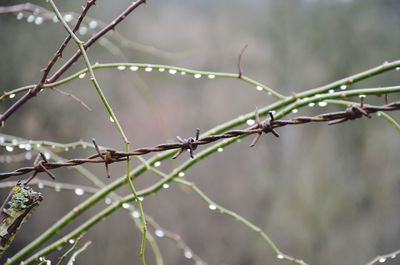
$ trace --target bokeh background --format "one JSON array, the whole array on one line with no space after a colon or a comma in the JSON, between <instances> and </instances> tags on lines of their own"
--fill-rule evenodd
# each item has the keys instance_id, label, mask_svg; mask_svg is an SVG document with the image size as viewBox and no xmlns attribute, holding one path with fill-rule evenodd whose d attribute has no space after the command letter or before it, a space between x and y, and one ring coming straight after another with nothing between
<instances>
[{"instance_id":1,"label":"bokeh background","mask_svg":"<svg viewBox=\"0 0 400 265\"><path fill-rule=\"evenodd\" d=\"M281 128L279 140L269 135L263 138L255 148L248 148L251 139L246 139L202 161L186 172L186 178L194 182L216 202L236 212L262 228L284 252L314 264L364 264L378 254L389 252L400 247L400 221L399 131L375 115L371 120L363 119L331 127L323 123ZM98 43L88 52L92 62L125 62L158 63L211 71L236 72L237 58L244 45L249 44L241 60L244 74L264 83L286 95L319 86L391 60L399 59L400 35L400 2L393 0L263 0L177 1L149 0L117 28L117 32L137 45L133 48L107 35L112 44ZM273 98L238 80L195 78L165 73L122 70L96 70L97 78L135 148L173 141L176 134L187 138L198 127L205 131L223 122L273 102ZM256 234L230 218L213 211L188 189L175 184L144 200L144 210L166 229L178 233L194 252L209 264L283 264ZM71 82L61 88L78 96L93 109L90 113L77 102L50 90L42 93L13 115L1 132L36 140L45 139L64 143L95 138L100 145L122 149L121 139L109 119L91 83L86 78ZM40 72L66 35L60 23L46 22L39 25L16 19L15 14L0 15L0 90L5 91L37 82L41 76ZM77 264L139 264L140 234L126 212L121 210L99 224L85 236L85 240L93 240L93 245L78 259ZM19 234L8 254L12 255L89 195L77 196L72 192L57 192L52 189L43 189L45 199ZM88 16L107 22L124 9L130 1L111 1L99 0ZM158 240L166 264L193 264L174 243L162 238ZM352 86L357 88L396 85L400 83L399 72L393 71ZM71 170L55 170L58 181L90 185L86 179ZM107 180L102 166L87 167L108 183L123 174L124 164L111 166L112 180ZM84 1L56 1L62 12L79 12ZM311 115L343 108L335 106L300 109L298 115ZM135 183L139 190L157 181L157 177L149 173L140 177ZM71 229L105 206L101 203L63 230ZM164 161L160 168L167 173L188 158L181 156L178 161ZM32 160L19 163L1 163L1 171L32 164ZM60 154L66 157L84 156L93 153L89 149ZM0 103L1 112L16 100L18 96ZM81 59L69 73L85 67ZM23 1L2 0L1 5L12 5ZM77 49L72 43L65 54L65 58ZM155 264L148 246L148 264ZM366 101L382 103L382 99L368 97ZM386 264L399 264L399 260L388 260ZM0 190L1 197L7 196L8 190ZM128 189L120 189L119 194L128 194ZM89 33L79 37L87 40ZM43 1L32 2L46 6ZM394 94L390 99L399 100ZM399 121L399 114L392 114Z\"/></svg>"}]
</instances>

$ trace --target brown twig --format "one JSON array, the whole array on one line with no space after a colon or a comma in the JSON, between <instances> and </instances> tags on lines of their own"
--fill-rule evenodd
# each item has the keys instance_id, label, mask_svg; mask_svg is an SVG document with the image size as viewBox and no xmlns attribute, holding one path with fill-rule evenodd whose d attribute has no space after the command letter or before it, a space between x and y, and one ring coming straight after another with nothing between
<instances>
[{"instance_id":1,"label":"brown twig","mask_svg":"<svg viewBox=\"0 0 400 265\"><path fill-rule=\"evenodd\" d=\"M238 78L241 79L242 77L241 61L243 53L244 53L248 46L248 44L246 44L242 49L239 55L238 60L237 66L238 70Z\"/></svg>"},{"instance_id":2,"label":"brown twig","mask_svg":"<svg viewBox=\"0 0 400 265\"><path fill-rule=\"evenodd\" d=\"M303 116L296 117L288 120L275 120L272 115L264 121L243 130L233 130L220 134L206 136L202 138L196 136L196 139L191 138L175 143L160 144L156 146L147 148L139 148L129 152L116 151L112 149L100 150L95 154L83 159L73 159L62 162L50 162L42 160L39 167L37 164L31 167L23 167L11 172L0 173L0 181L9 177L23 175L32 172L36 173L45 172L44 167L47 171L58 168L74 166L89 163L107 163L107 165L115 162L126 161L129 157L142 155L154 152L160 152L170 150L180 149L179 154L184 150L188 150L192 152L200 145L205 145L219 140L224 139L253 134L258 134L257 139L262 134L272 133L276 136L280 136L273 129L290 125L296 125L314 122L328 122L328 124L333 124L361 118L365 116L369 117L373 113L380 111L392 111L400 109L400 101L380 106L375 106L364 104L361 106L354 105L349 107L344 111L338 112L327 113L311 117ZM252 143L254 146L255 139Z\"/></svg>"},{"instance_id":3,"label":"brown twig","mask_svg":"<svg viewBox=\"0 0 400 265\"><path fill-rule=\"evenodd\" d=\"M40 91L43 84L47 83L51 83L55 81L78 60L82 54L80 50L76 51L74 55L49 78L47 79L48 74L55 63L62 55L62 53L72 36L68 35L68 37L64 41L60 48L54 55L46 67L43 71L43 75L39 83L32 89L18 100L5 111L0 115L0 125L3 125L6 120L17 110L21 107L29 100L35 96ZM91 46L99 39L111 30L114 30L117 25L121 22L134 10L139 6L145 2L145 0L138 0L132 2L125 10L110 23L105 27L97 33L90 38L84 45L84 49L87 50ZM73 32L76 32L79 28L79 26L90 7L95 4L95 0L88 0L87 3L80 16L75 27L74 26Z\"/></svg>"},{"instance_id":4,"label":"brown twig","mask_svg":"<svg viewBox=\"0 0 400 265\"><path fill-rule=\"evenodd\" d=\"M56 87L54 87L50 88L54 91L55 91L65 96L71 97L73 99L79 103L85 108L90 111L92 111L92 110L85 102L75 95L71 93L66 92Z\"/></svg>"}]
</instances>

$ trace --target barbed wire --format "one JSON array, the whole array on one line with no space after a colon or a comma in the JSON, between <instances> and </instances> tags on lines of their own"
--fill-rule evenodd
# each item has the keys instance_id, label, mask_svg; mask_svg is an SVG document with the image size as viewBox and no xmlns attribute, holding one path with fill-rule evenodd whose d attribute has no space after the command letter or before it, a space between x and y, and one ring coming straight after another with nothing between
<instances>
[{"instance_id":1,"label":"barbed wire","mask_svg":"<svg viewBox=\"0 0 400 265\"><path fill-rule=\"evenodd\" d=\"M193 159L194 153L198 146L210 144L219 140L231 138L239 136L256 134L250 146L254 146L263 134L273 133L277 138L280 135L274 129L290 125L297 125L314 122L327 122L331 125L340 123L365 117L371 118L370 114L380 111L392 111L400 109L400 101L398 101L379 106L364 104L364 99L362 96L360 105L354 104L343 111L327 113L314 116L300 116L285 120L275 120L271 111L268 118L262 121L259 118L258 110L255 111L256 120L254 125L242 130L231 130L224 133L199 137L199 129L196 130L196 136L183 139L177 135L178 143L167 143L161 144L151 147L138 148L129 152L118 151L113 149L101 149L93 139L97 153L85 158L78 158L72 159L62 162L51 162L46 159L44 155L39 155L33 166L20 168L10 172L0 173L0 181L13 176L18 176L33 172L33 174L28 180L28 182L35 177L38 173L45 172L52 178L55 176L49 171L58 168L75 166L87 163L103 163L106 167L107 175L109 178L108 165L116 162L125 161L130 157L143 155L151 153L177 149L177 152L173 158L175 159L185 151L188 151Z\"/></svg>"}]
</instances>

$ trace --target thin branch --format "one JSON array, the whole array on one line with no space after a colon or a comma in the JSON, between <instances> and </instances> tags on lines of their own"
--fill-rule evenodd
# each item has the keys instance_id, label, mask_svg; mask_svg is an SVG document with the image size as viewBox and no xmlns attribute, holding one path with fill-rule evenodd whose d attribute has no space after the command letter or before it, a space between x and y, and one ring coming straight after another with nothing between
<instances>
[{"instance_id":1,"label":"thin branch","mask_svg":"<svg viewBox=\"0 0 400 265\"><path fill-rule=\"evenodd\" d=\"M66 92L56 87L53 87L52 90L57 92L65 96L71 97L73 99L79 103L85 108L89 111L93 111L92 110L85 102L75 95L71 93Z\"/></svg>"}]
</instances>

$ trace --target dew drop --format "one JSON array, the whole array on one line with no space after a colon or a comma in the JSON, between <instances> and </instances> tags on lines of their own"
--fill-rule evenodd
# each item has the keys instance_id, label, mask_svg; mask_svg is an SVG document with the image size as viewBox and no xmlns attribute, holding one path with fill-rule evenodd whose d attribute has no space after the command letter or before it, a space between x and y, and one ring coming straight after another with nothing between
<instances>
[{"instance_id":1,"label":"dew drop","mask_svg":"<svg viewBox=\"0 0 400 265\"><path fill-rule=\"evenodd\" d=\"M384 257L381 258L380 257L378 261L381 263L382 263L386 262L386 258Z\"/></svg>"},{"instance_id":2,"label":"dew drop","mask_svg":"<svg viewBox=\"0 0 400 265\"><path fill-rule=\"evenodd\" d=\"M360 98L363 99L361 98L366 98L366 95L362 94L363 95L359 95L359 99Z\"/></svg>"},{"instance_id":3,"label":"dew drop","mask_svg":"<svg viewBox=\"0 0 400 265\"><path fill-rule=\"evenodd\" d=\"M158 238L159 236L160 238L165 236L165 234L163 230L158 229L156 231L155 229L155 234Z\"/></svg>"},{"instance_id":4,"label":"dew drop","mask_svg":"<svg viewBox=\"0 0 400 265\"><path fill-rule=\"evenodd\" d=\"M136 66L135 66L131 66L130 69L132 71L136 71L140 68Z\"/></svg>"},{"instance_id":5,"label":"dew drop","mask_svg":"<svg viewBox=\"0 0 400 265\"><path fill-rule=\"evenodd\" d=\"M113 117L110 116L110 120L113 124L114 122L114 121Z\"/></svg>"},{"instance_id":6,"label":"dew drop","mask_svg":"<svg viewBox=\"0 0 400 265\"><path fill-rule=\"evenodd\" d=\"M249 119L246 121L247 125L251 126L255 124L255 121L253 119Z\"/></svg>"},{"instance_id":7,"label":"dew drop","mask_svg":"<svg viewBox=\"0 0 400 265\"><path fill-rule=\"evenodd\" d=\"M189 250L185 250L184 253L185 258L190 259L193 257L192 252Z\"/></svg>"},{"instance_id":8,"label":"dew drop","mask_svg":"<svg viewBox=\"0 0 400 265\"><path fill-rule=\"evenodd\" d=\"M21 12L19 12L16 17L17 20L21 20L24 16L25 15Z\"/></svg>"},{"instance_id":9,"label":"dew drop","mask_svg":"<svg viewBox=\"0 0 400 265\"><path fill-rule=\"evenodd\" d=\"M44 188L44 184L42 182L38 182L37 186L38 186L39 189L43 189Z\"/></svg>"},{"instance_id":10,"label":"dew drop","mask_svg":"<svg viewBox=\"0 0 400 265\"><path fill-rule=\"evenodd\" d=\"M35 16L33 15L29 15L27 19L28 24L29 23L31 23L35 20Z\"/></svg>"},{"instance_id":11,"label":"dew drop","mask_svg":"<svg viewBox=\"0 0 400 265\"><path fill-rule=\"evenodd\" d=\"M35 145L37 146L35 147L40 148L41 146L41 144L39 143Z\"/></svg>"},{"instance_id":12,"label":"dew drop","mask_svg":"<svg viewBox=\"0 0 400 265\"><path fill-rule=\"evenodd\" d=\"M400 67L396 67L395 70L398 71L400 70ZM17 18L18 20L18 17Z\"/></svg>"},{"instance_id":13,"label":"dew drop","mask_svg":"<svg viewBox=\"0 0 400 265\"><path fill-rule=\"evenodd\" d=\"M277 257L279 259L284 259L284 256L282 254L278 254Z\"/></svg>"},{"instance_id":14,"label":"dew drop","mask_svg":"<svg viewBox=\"0 0 400 265\"><path fill-rule=\"evenodd\" d=\"M91 21L90 21L88 26L89 26L90 29L95 29L96 28L98 24L97 21L93 20Z\"/></svg>"},{"instance_id":15,"label":"dew drop","mask_svg":"<svg viewBox=\"0 0 400 265\"><path fill-rule=\"evenodd\" d=\"M185 173L183 172L179 172L178 176L180 177L184 177L185 175Z\"/></svg>"},{"instance_id":16,"label":"dew drop","mask_svg":"<svg viewBox=\"0 0 400 265\"><path fill-rule=\"evenodd\" d=\"M154 167L158 167L162 164L160 163L162 162L158 161L154 163Z\"/></svg>"},{"instance_id":17,"label":"dew drop","mask_svg":"<svg viewBox=\"0 0 400 265\"><path fill-rule=\"evenodd\" d=\"M74 244L75 242L75 240L73 239L71 239L68 241L70 244Z\"/></svg>"},{"instance_id":18,"label":"dew drop","mask_svg":"<svg viewBox=\"0 0 400 265\"><path fill-rule=\"evenodd\" d=\"M45 152L44 155L47 160L49 160L51 158L51 154L47 152Z\"/></svg>"},{"instance_id":19,"label":"dew drop","mask_svg":"<svg viewBox=\"0 0 400 265\"><path fill-rule=\"evenodd\" d=\"M126 66L121 65L116 68L119 70L125 70L126 68Z\"/></svg>"},{"instance_id":20,"label":"dew drop","mask_svg":"<svg viewBox=\"0 0 400 265\"><path fill-rule=\"evenodd\" d=\"M169 73L173 75L176 74L177 71L175 69L171 69L170 68Z\"/></svg>"},{"instance_id":21,"label":"dew drop","mask_svg":"<svg viewBox=\"0 0 400 265\"><path fill-rule=\"evenodd\" d=\"M75 188L75 190L74 191L76 195L80 196L84 195L85 191L81 188Z\"/></svg>"},{"instance_id":22,"label":"dew drop","mask_svg":"<svg viewBox=\"0 0 400 265\"><path fill-rule=\"evenodd\" d=\"M56 192L60 192L61 190L61 186L59 185L55 185L55 190Z\"/></svg>"},{"instance_id":23,"label":"dew drop","mask_svg":"<svg viewBox=\"0 0 400 265\"><path fill-rule=\"evenodd\" d=\"M112 203L112 199L108 197L105 198L105 203L106 205L110 205Z\"/></svg>"},{"instance_id":24,"label":"dew drop","mask_svg":"<svg viewBox=\"0 0 400 265\"><path fill-rule=\"evenodd\" d=\"M395 259L396 258L396 254L394 254L390 256L392 257L390 258Z\"/></svg>"},{"instance_id":25,"label":"dew drop","mask_svg":"<svg viewBox=\"0 0 400 265\"><path fill-rule=\"evenodd\" d=\"M41 25L42 24L44 20L43 17L36 17L34 23L37 25Z\"/></svg>"},{"instance_id":26,"label":"dew drop","mask_svg":"<svg viewBox=\"0 0 400 265\"><path fill-rule=\"evenodd\" d=\"M123 203L122 206L122 208L127 209L131 208L130 207L130 204L128 203Z\"/></svg>"},{"instance_id":27,"label":"dew drop","mask_svg":"<svg viewBox=\"0 0 400 265\"><path fill-rule=\"evenodd\" d=\"M0 144L3 144L5 142L5 138L4 137L0 137Z\"/></svg>"},{"instance_id":28,"label":"dew drop","mask_svg":"<svg viewBox=\"0 0 400 265\"><path fill-rule=\"evenodd\" d=\"M145 199L143 197L138 197L139 201L141 202Z\"/></svg>"},{"instance_id":29,"label":"dew drop","mask_svg":"<svg viewBox=\"0 0 400 265\"><path fill-rule=\"evenodd\" d=\"M6 146L6 150L9 152L12 152L14 149L14 147L10 146Z\"/></svg>"},{"instance_id":30,"label":"dew drop","mask_svg":"<svg viewBox=\"0 0 400 265\"><path fill-rule=\"evenodd\" d=\"M260 86L258 84L256 87L256 90L261 91L264 89Z\"/></svg>"},{"instance_id":31,"label":"dew drop","mask_svg":"<svg viewBox=\"0 0 400 265\"><path fill-rule=\"evenodd\" d=\"M19 149L25 149L25 144L20 144L18 145Z\"/></svg>"},{"instance_id":32,"label":"dew drop","mask_svg":"<svg viewBox=\"0 0 400 265\"><path fill-rule=\"evenodd\" d=\"M214 79L215 77L215 75L211 74L209 75L208 76L209 79Z\"/></svg>"},{"instance_id":33,"label":"dew drop","mask_svg":"<svg viewBox=\"0 0 400 265\"><path fill-rule=\"evenodd\" d=\"M201 78L202 76L202 75L197 73L197 74L194 75L194 78L197 79Z\"/></svg>"},{"instance_id":34,"label":"dew drop","mask_svg":"<svg viewBox=\"0 0 400 265\"><path fill-rule=\"evenodd\" d=\"M55 23L59 22L59 20L57 16L53 16L52 21Z\"/></svg>"},{"instance_id":35,"label":"dew drop","mask_svg":"<svg viewBox=\"0 0 400 265\"><path fill-rule=\"evenodd\" d=\"M163 188L166 189L167 189L171 186L169 184L165 183L164 185L163 183Z\"/></svg>"},{"instance_id":36,"label":"dew drop","mask_svg":"<svg viewBox=\"0 0 400 265\"><path fill-rule=\"evenodd\" d=\"M27 160L31 160L32 158L32 154L30 152L26 152L28 153L25 153L25 159Z\"/></svg>"},{"instance_id":37,"label":"dew drop","mask_svg":"<svg viewBox=\"0 0 400 265\"><path fill-rule=\"evenodd\" d=\"M310 107L314 107L315 105L315 103L313 102L311 102L307 105Z\"/></svg>"},{"instance_id":38,"label":"dew drop","mask_svg":"<svg viewBox=\"0 0 400 265\"><path fill-rule=\"evenodd\" d=\"M208 204L210 205L208 206L210 210L216 210L217 209L216 205L212 204Z\"/></svg>"},{"instance_id":39,"label":"dew drop","mask_svg":"<svg viewBox=\"0 0 400 265\"><path fill-rule=\"evenodd\" d=\"M383 114L381 112L377 112L377 116L381 116Z\"/></svg>"},{"instance_id":40,"label":"dew drop","mask_svg":"<svg viewBox=\"0 0 400 265\"><path fill-rule=\"evenodd\" d=\"M220 147L216 150L219 152L223 152L224 149L221 147Z\"/></svg>"},{"instance_id":41,"label":"dew drop","mask_svg":"<svg viewBox=\"0 0 400 265\"><path fill-rule=\"evenodd\" d=\"M328 105L328 103L324 101L320 101L319 103L318 101L318 104L320 107L324 107Z\"/></svg>"},{"instance_id":42,"label":"dew drop","mask_svg":"<svg viewBox=\"0 0 400 265\"><path fill-rule=\"evenodd\" d=\"M12 145L18 145L18 140L16 139L12 139L11 142Z\"/></svg>"},{"instance_id":43,"label":"dew drop","mask_svg":"<svg viewBox=\"0 0 400 265\"><path fill-rule=\"evenodd\" d=\"M15 96L15 94L11 94L10 93L9 98L14 98Z\"/></svg>"},{"instance_id":44,"label":"dew drop","mask_svg":"<svg viewBox=\"0 0 400 265\"><path fill-rule=\"evenodd\" d=\"M150 72L154 69L151 67L146 67L145 70L146 72Z\"/></svg>"},{"instance_id":45,"label":"dew drop","mask_svg":"<svg viewBox=\"0 0 400 265\"><path fill-rule=\"evenodd\" d=\"M32 149L32 145L30 144L25 144L25 149L26 151L30 151Z\"/></svg>"},{"instance_id":46,"label":"dew drop","mask_svg":"<svg viewBox=\"0 0 400 265\"><path fill-rule=\"evenodd\" d=\"M132 214L131 214L133 218L137 219L138 218L140 217L140 213L139 212L135 210L136 211L132 211Z\"/></svg>"},{"instance_id":47,"label":"dew drop","mask_svg":"<svg viewBox=\"0 0 400 265\"><path fill-rule=\"evenodd\" d=\"M297 113L298 111L298 109L294 109L293 108L292 113Z\"/></svg>"},{"instance_id":48,"label":"dew drop","mask_svg":"<svg viewBox=\"0 0 400 265\"><path fill-rule=\"evenodd\" d=\"M181 73L182 76L186 75L186 73L187 72L183 71Z\"/></svg>"},{"instance_id":49,"label":"dew drop","mask_svg":"<svg viewBox=\"0 0 400 265\"><path fill-rule=\"evenodd\" d=\"M165 70L165 68L159 68L159 70L158 68L159 72L164 72Z\"/></svg>"},{"instance_id":50,"label":"dew drop","mask_svg":"<svg viewBox=\"0 0 400 265\"><path fill-rule=\"evenodd\" d=\"M84 35L88 32L88 28L84 26L82 26L80 27L78 33L79 31L79 34L83 36Z\"/></svg>"},{"instance_id":51,"label":"dew drop","mask_svg":"<svg viewBox=\"0 0 400 265\"><path fill-rule=\"evenodd\" d=\"M272 94L272 92L270 91L268 91L268 95L271 96Z\"/></svg>"},{"instance_id":52,"label":"dew drop","mask_svg":"<svg viewBox=\"0 0 400 265\"><path fill-rule=\"evenodd\" d=\"M333 94L335 91L332 89L331 88L328 92L329 94Z\"/></svg>"},{"instance_id":53,"label":"dew drop","mask_svg":"<svg viewBox=\"0 0 400 265\"><path fill-rule=\"evenodd\" d=\"M346 85L342 85L341 84L340 89L343 90L347 89L347 86Z\"/></svg>"},{"instance_id":54,"label":"dew drop","mask_svg":"<svg viewBox=\"0 0 400 265\"><path fill-rule=\"evenodd\" d=\"M64 20L67 22L71 22L73 20L73 16L71 14L67 14L64 16Z\"/></svg>"},{"instance_id":55,"label":"dew drop","mask_svg":"<svg viewBox=\"0 0 400 265\"><path fill-rule=\"evenodd\" d=\"M66 152L69 151L69 147L67 147L63 150Z\"/></svg>"}]
</instances>

